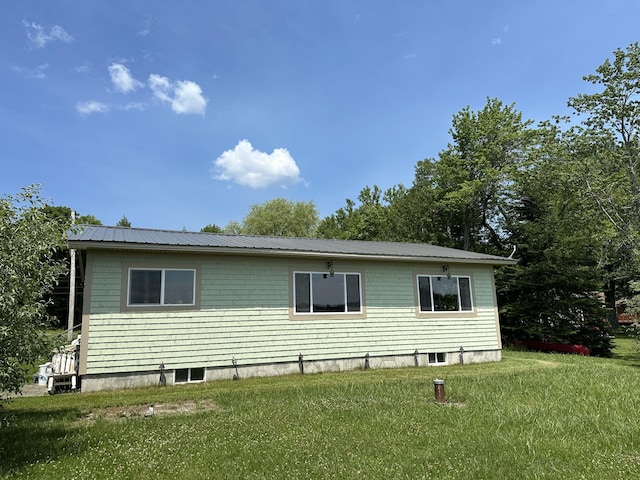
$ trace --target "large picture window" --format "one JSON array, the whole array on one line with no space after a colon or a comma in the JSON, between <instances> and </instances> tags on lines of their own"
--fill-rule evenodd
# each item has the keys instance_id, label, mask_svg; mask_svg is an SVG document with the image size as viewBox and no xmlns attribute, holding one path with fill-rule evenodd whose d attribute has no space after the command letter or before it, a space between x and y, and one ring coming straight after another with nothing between
<instances>
[{"instance_id":1,"label":"large picture window","mask_svg":"<svg viewBox=\"0 0 640 480\"><path fill-rule=\"evenodd\" d=\"M362 313L360 273L332 273L294 272L294 305L296 314L313 313L327 314L336 313Z\"/></svg>"},{"instance_id":2,"label":"large picture window","mask_svg":"<svg viewBox=\"0 0 640 480\"><path fill-rule=\"evenodd\" d=\"M419 306L420 312L448 312L473 311L470 277L458 276L436 276L418 275L417 280L418 284Z\"/></svg>"},{"instance_id":3,"label":"large picture window","mask_svg":"<svg viewBox=\"0 0 640 480\"><path fill-rule=\"evenodd\" d=\"M129 272L128 293L128 306L160 306L195 305L195 270L191 269L144 269L130 268Z\"/></svg>"}]
</instances>

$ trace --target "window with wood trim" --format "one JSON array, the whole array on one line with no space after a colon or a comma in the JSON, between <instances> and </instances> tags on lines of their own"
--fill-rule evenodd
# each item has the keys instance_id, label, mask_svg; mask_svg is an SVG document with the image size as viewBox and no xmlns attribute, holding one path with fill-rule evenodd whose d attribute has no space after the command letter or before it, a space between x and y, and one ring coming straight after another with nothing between
<instances>
[{"instance_id":1,"label":"window with wood trim","mask_svg":"<svg viewBox=\"0 0 640 480\"><path fill-rule=\"evenodd\" d=\"M461 276L418 275L417 279L419 302L419 310L421 313L438 312L456 312L473 311L473 307L471 289L471 277Z\"/></svg>"},{"instance_id":2,"label":"window with wood trim","mask_svg":"<svg viewBox=\"0 0 640 480\"><path fill-rule=\"evenodd\" d=\"M344 273L294 272L294 314L313 314L362 313L361 280L359 273Z\"/></svg>"},{"instance_id":3,"label":"window with wood trim","mask_svg":"<svg viewBox=\"0 0 640 480\"><path fill-rule=\"evenodd\" d=\"M196 273L195 269L129 268L127 306L183 306L195 305L195 291Z\"/></svg>"}]
</instances>

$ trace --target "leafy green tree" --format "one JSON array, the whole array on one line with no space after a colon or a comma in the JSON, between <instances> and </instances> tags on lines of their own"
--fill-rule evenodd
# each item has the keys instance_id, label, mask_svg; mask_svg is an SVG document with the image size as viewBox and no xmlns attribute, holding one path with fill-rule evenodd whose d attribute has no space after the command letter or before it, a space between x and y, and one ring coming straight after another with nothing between
<instances>
[{"instance_id":1,"label":"leafy green tree","mask_svg":"<svg viewBox=\"0 0 640 480\"><path fill-rule=\"evenodd\" d=\"M630 291L629 282L638 276L640 265L640 181L638 177L638 169L640 165L640 145L638 135L640 124L640 46L635 42L625 49L614 50L612 59L607 59L594 72L583 79L597 87L597 93L582 94L570 99L568 103L579 116L581 125L572 129L567 135L575 146L574 158L580 166L583 183L582 187L589 195L588 199L596 208L595 214L606 221L612 229L603 241L603 262L606 266L607 300L611 312L615 312L615 302L618 295L617 290ZM610 317L615 324L615 313Z\"/></svg>"},{"instance_id":2,"label":"leafy green tree","mask_svg":"<svg viewBox=\"0 0 640 480\"><path fill-rule=\"evenodd\" d=\"M92 215L80 215L76 217L75 223L78 225L102 225L102 222L94 216Z\"/></svg>"},{"instance_id":3,"label":"leafy green tree","mask_svg":"<svg viewBox=\"0 0 640 480\"><path fill-rule=\"evenodd\" d=\"M393 199L399 197L401 186L390 189L384 194L378 185L364 187L358 195L359 204L350 199L346 199L346 206L339 209L333 214L326 217L320 222L316 233L318 237L357 240L384 241L397 239L394 229L390 207Z\"/></svg>"},{"instance_id":4,"label":"leafy green tree","mask_svg":"<svg viewBox=\"0 0 640 480\"><path fill-rule=\"evenodd\" d=\"M286 236L299 237L309 237L313 236L318 223L318 213L314 202L291 201L283 198L277 198L258 205L252 205L248 213L243 220L241 230L243 234L256 235Z\"/></svg>"},{"instance_id":5,"label":"leafy green tree","mask_svg":"<svg viewBox=\"0 0 640 480\"><path fill-rule=\"evenodd\" d=\"M240 222L234 221L230 221L224 228L224 233L229 234L239 235L244 233L243 230L243 226Z\"/></svg>"},{"instance_id":6,"label":"leafy green tree","mask_svg":"<svg viewBox=\"0 0 640 480\"><path fill-rule=\"evenodd\" d=\"M635 42L625 50L617 49L614 53L613 61L607 60L596 69L596 73L584 76L584 79L592 84L602 86L602 91L591 94L581 94L570 99L568 103L578 113L584 115L583 125L592 132L610 131L614 133L619 141L620 155L604 160L620 162L619 166L628 174L634 221L640 218L640 187L638 177L638 169L640 161L638 131L640 127L640 46Z\"/></svg>"},{"instance_id":7,"label":"leafy green tree","mask_svg":"<svg viewBox=\"0 0 640 480\"><path fill-rule=\"evenodd\" d=\"M438 159L426 159L418 163L413 189L418 202L414 202L414 206L427 209L422 215L422 229L433 229L437 232L428 234L443 244L467 250L502 251L508 250L505 211L512 200L513 176L527 161L537 142L537 131L531 127L532 121L522 119L522 114L514 109L514 105L505 106L498 99L487 99L486 107L475 113L468 106L454 116L451 131L453 143L440 153Z\"/></svg>"},{"instance_id":8,"label":"leafy green tree","mask_svg":"<svg viewBox=\"0 0 640 480\"><path fill-rule=\"evenodd\" d=\"M39 195L39 185L24 188L15 196L8 195L0 199L0 392L18 393L26 380L28 371L26 365L34 363L50 352L50 345L44 330L51 323L48 314L46 297L58 280L67 270L67 266L59 254L66 246L66 232L70 225L69 221L51 219L46 210L48 206Z\"/></svg>"},{"instance_id":9,"label":"leafy green tree","mask_svg":"<svg viewBox=\"0 0 640 480\"><path fill-rule=\"evenodd\" d=\"M201 232L216 233L224 233L224 229L215 224L209 224L207 225L201 229Z\"/></svg>"}]
</instances>

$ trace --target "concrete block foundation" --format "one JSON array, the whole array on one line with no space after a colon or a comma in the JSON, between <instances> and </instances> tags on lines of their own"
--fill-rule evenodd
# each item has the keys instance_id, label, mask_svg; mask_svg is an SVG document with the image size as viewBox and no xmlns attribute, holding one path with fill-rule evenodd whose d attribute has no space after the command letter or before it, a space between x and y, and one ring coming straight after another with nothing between
<instances>
[{"instance_id":1,"label":"concrete block foundation","mask_svg":"<svg viewBox=\"0 0 640 480\"><path fill-rule=\"evenodd\" d=\"M368 356L353 358L314 360L302 358L302 369L299 361L263 364L242 365L239 361L235 367L230 361L228 366L205 367L205 381L232 380L237 371L238 378L263 377L297 374L308 374L346 371L370 368L372 369L418 367L436 366L429 362L429 353L415 353L406 355ZM159 370L143 372L124 372L107 374L85 375L81 376L81 392L87 392L156 386L160 385L161 374ZM445 352L445 361L436 364L440 366L459 364L462 360L464 364L491 362L499 362L501 358L501 350L492 350L488 351L459 351ZM167 386L174 384L174 370L168 369L164 371Z\"/></svg>"}]
</instances>

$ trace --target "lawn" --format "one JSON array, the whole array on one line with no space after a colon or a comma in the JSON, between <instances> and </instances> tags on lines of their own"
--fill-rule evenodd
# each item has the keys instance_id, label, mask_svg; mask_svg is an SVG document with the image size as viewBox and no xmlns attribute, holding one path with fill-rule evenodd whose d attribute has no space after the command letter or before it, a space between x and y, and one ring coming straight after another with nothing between
<instances>
[{"instance_id":1,"label":"lawn","mask_svg":"<svg viewBox=\"0 0 640 480\"><path fill-rule=\"evenodd\" d=\"M4 416L9 416L11 424L0 427L0 478L218 479L347 479L351 478L412 479L625 479L640 478L640 358L632 340L618 339L615 356L609 359L505 350L501 363L457 366L375 370L217 382L184 386L16 399L5 405ZM447 404L434 403L434 378L445 379ZM155 416L143 416L150 403L155 403Z\"/></svg>"}]
</instances>

